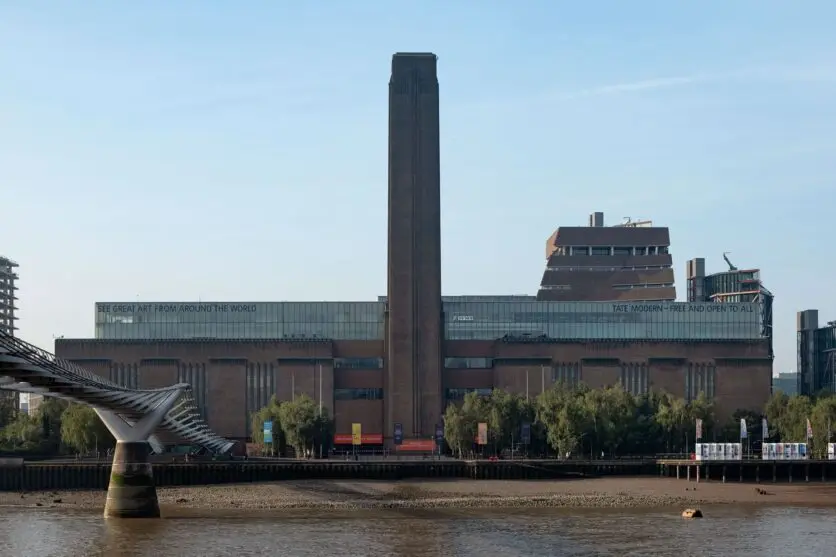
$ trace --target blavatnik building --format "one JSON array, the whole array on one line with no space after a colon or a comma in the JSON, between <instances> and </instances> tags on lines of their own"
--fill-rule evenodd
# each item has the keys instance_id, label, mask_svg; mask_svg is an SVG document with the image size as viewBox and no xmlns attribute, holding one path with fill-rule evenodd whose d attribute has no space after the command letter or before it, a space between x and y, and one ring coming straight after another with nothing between
<instances>
[{"instance_id":1,"label":"blavatnik building","mask_svg":"<svg viewBox=\"0 0 836 557\"><path fill-rule=\"evenodd\" d=\"M439 97L436 56L429 53L395 53L389 83L389 155L388 292L377 300L362 302L103 302L95 304L95 339L56 339L56 354L125 385L152 388L181 381L191 383L204 416L217 434L243 440L251 436L250 416L274 395L285 401L304 393L321 402L335 417L338 444L344 442L354 423L361 423L364 444L391 444L396 423L401 426L406 440L430 440L446 406L472 391L486 393L496 387L535 396L558 381L602 387L620 382L633 394L664 390L691 400L704 391L723 417L740 408L760 409L770 395L772 369L771 316L761 298L741 300L731 296L704 296L697 301L676 302L669 229L638 220L605 227L603 213L593 213L588 226L560 227L547 241L545 271L535 296L445 296L441 295Z\"/></svg>"}]
</instances>

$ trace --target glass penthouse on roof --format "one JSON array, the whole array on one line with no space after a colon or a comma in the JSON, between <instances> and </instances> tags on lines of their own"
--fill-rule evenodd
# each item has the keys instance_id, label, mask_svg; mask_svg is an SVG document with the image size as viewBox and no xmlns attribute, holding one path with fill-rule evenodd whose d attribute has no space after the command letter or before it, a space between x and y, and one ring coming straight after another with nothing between
<instances>
[{"instance_id":1,"label":"glass penthouse on roof","mask_svg":"<svg viewBox=\"0 0 836 557\"><path fill-rule=\"evenodd\" d=\"M611 339L616 340L713 340L758 339L762 336L761 307L760 303L614 302L543 302L528 296L462 296L443 298L445 334L449 340L492 340L508 336L527 336L571 340ZM95 303L95 338L102 339L290 339L378 340L384 338L385 297L375 302L187 302Z\"/></svg>"}]
</instances>

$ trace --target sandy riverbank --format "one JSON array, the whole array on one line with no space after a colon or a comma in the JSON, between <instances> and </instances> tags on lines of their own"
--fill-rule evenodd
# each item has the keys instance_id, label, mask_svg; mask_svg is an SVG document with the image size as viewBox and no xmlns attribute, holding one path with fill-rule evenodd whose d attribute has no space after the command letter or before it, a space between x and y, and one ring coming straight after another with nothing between
<instances>
[{"instance_id":1,"label":"sandy riverbank","mask_svg":"<svg viewBox=\"0 0 836 557\"><path fill-rule=\"evenodd\" d=\"M158 488L158 496L164 513L190 510L239 511L303 510L415 509L545 508L629 508L734 504L827 506L836 506L836 485L808 484L760 485L712 482L696 484L682 480L655 478L602 478L597 479L546 481L449 480L433 481L296 481L173 488ZM57 508L87 510L102 510L105 498L104 491L54 491L33 493L0 493L0 506Z\"/></svg>"}]
</instances>

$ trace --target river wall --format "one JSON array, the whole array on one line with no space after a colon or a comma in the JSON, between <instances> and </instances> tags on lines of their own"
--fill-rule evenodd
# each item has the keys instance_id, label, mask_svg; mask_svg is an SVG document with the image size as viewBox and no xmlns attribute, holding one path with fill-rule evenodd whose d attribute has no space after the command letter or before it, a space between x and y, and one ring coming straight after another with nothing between
<instances>
[{"instance_id":1,"label":"river wall","mask_svg":"<svg viewBox=\"0 0 836 557\"><path fill-rule=\"evenodd\" d=\"M658 469L655 460L607 461L479 461L433 460L410 462L387 462L325 461L251 461L180 463L153 463L154 483L160 487L314 479L356 480L381 480L458 478L507 480L524 479L549 479L625 475L658 475ZM0 466L0 491L31 491L77 489L107 489L111 471L111 463L64 463L24 462L13 465Z\"/></svg>"}]
</instances>

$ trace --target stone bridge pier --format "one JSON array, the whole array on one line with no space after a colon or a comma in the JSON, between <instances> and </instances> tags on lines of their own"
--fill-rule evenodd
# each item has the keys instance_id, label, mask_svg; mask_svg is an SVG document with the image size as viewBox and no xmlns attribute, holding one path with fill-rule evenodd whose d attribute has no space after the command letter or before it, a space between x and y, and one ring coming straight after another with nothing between
<instances>
[{"instance_id":1,"label":"stone bridge pier","mask_svg":"<svg viewBox=\"0 0 836 557\"><path fill-rule=\"evenodd\" d=\"M154 484L152 466L149 458L151 450L148 440L177 401L180 391L172 391L169 395L162 399L160 403L139 420L132 424L113 412L95 407L97 414L116 440L116 444L104 511L105 518L160 518L160 510L156 489Z\"/></svg>"}]
</instances>

